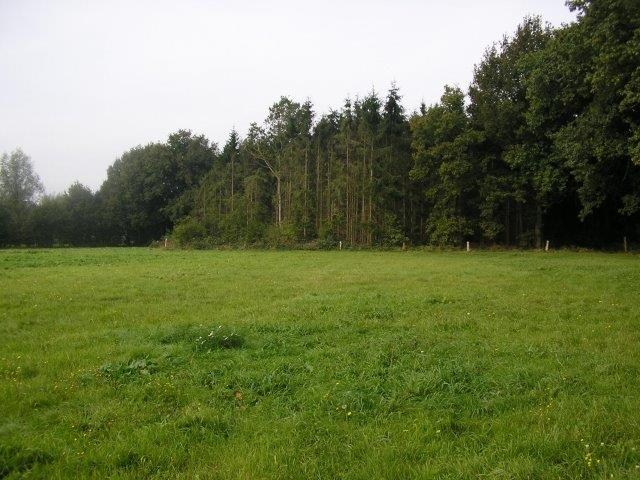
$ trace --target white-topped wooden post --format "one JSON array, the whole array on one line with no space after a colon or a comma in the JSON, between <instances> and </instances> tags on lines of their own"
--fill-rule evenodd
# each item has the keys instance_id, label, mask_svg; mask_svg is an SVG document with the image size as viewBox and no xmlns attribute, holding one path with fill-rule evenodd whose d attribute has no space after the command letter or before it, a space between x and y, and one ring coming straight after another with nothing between
<instances>
[{"instance_id":1,"label":"white-topped wooden post","mask_svg":"<svg viewBox=\"0 0 640 480\"><path fill-rule=\"evenodd\" d=\"M468 240L466 243L466 251L469 252L470 252L470 243Z\"/></svg>"},{"instance_id":2,"label":"white-topped wooden post","mask_svg":"<svg viewBox=\"0 0 640 480\"><path fill-rule=\"evenodd\" d=\"M547 240L545 246L545 251L547 251L548 253L549 249L549 240Z\"/></svg>"}]
</instances>

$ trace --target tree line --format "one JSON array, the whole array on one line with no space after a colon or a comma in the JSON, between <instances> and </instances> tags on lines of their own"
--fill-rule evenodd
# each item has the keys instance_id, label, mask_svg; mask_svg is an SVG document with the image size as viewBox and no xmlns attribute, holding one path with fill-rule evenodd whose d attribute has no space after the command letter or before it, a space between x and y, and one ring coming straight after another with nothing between
<instances>
[{"instance_id":1,"label":"tree line","mask_svg":"<svg viewBox=\"0 0 640 480\"><path fill-rule=\"evenodd\" d=\"M28 158L20 149L0 159L0 245L145 245L169 235L179 244L203 247L219 244L250 245L315 245L388 246L408 244L458 245L469 240L477 243L540 248L545 238L557 245L612 246L623 237L640 238L640 2L633 0L573 0L567 6L577 13L577 21L554 29L537 17L526 17L515 32L488 48L476 68L468 91L446 85L440 101L407 114L394 84L384 96L374 91L361 98L347 99L341 107L318 116L310 101L298 102L284 96L272 105L264 122L251 124L243 139L233 130L221 149L205 137L182 129L164 141L128 150L108 168L107 179L96 193L76 182L63 194L46 196Z\"/></svg>"}]
</instances>

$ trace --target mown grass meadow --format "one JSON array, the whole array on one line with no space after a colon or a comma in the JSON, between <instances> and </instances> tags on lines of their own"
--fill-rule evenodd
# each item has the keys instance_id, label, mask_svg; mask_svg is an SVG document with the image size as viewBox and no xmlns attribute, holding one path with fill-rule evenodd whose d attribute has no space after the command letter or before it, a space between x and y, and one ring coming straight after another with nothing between
<instances>
[{"instance_id":1,"label":"mown grass meadow","mask_svg":"<svg viewBox=\"0 0 640 480\"><path fill-rule=\"evenodd\" d=\"M420 252L174 251L113 249L0 250L0 478L183 478L187 479L322 478L496 478L640 478L640 258L634 255L561 252Z\"/></svg>"}]
</instances>

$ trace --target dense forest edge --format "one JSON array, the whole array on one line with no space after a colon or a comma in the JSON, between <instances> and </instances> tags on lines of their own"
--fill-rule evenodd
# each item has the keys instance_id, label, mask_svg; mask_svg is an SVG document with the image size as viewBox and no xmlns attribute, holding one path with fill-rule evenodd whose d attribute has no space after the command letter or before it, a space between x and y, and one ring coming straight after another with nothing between
<instances>
[{"instance_id":1,"label":"dense forest edge","mask_svg":"<svg viewBox=\"0 0 640 480\"><path fill-rule=\"evenodd\" d=\"M553 245L620 249L624 238L636 243L640 237L640 3L636 0L575 0L566 3L577 15L576 21L554 29L538 17L526 17L513 33L488 48L474 71L473 80L467 91L446 85L440 101L407 114L395 83L384 96L373 91L362 98L347 99L340 108L318 116L310 101L299 102L284 96L271 106L264 122L251 124L245 137L232 130L222 149L202 135L183 129L169 136L166 142L134 147L110 165L105 182L96 192L76 182L62 194L46 195L29 157L18 148L0 159L0 246L55 246L148 245L169 238L173 246L203 248L219 245L334 248L340 241L346 247L391 247L405 245L461 246L468 240L476 245L542 248L547 240Z\"/></svg>"}]
</instances>

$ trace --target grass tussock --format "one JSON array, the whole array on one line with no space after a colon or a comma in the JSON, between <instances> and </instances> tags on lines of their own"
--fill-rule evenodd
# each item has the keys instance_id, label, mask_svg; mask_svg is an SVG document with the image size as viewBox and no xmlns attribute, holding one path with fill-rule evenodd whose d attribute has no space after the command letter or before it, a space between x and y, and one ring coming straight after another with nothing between
<instances>
[{"instance_id":1,"label":"grass tussock","mask_svg":"<svg viewBox=\"0 0 640 480\"><path fill-rule=\"evenodd\" d=\"M0 478L7 478L12 476L17 477L21 475L26 475L33 467L42 466L54 461L54 456L47 452L39 449L18 447L0 444Z\"/></svg>"}]
</instances>

